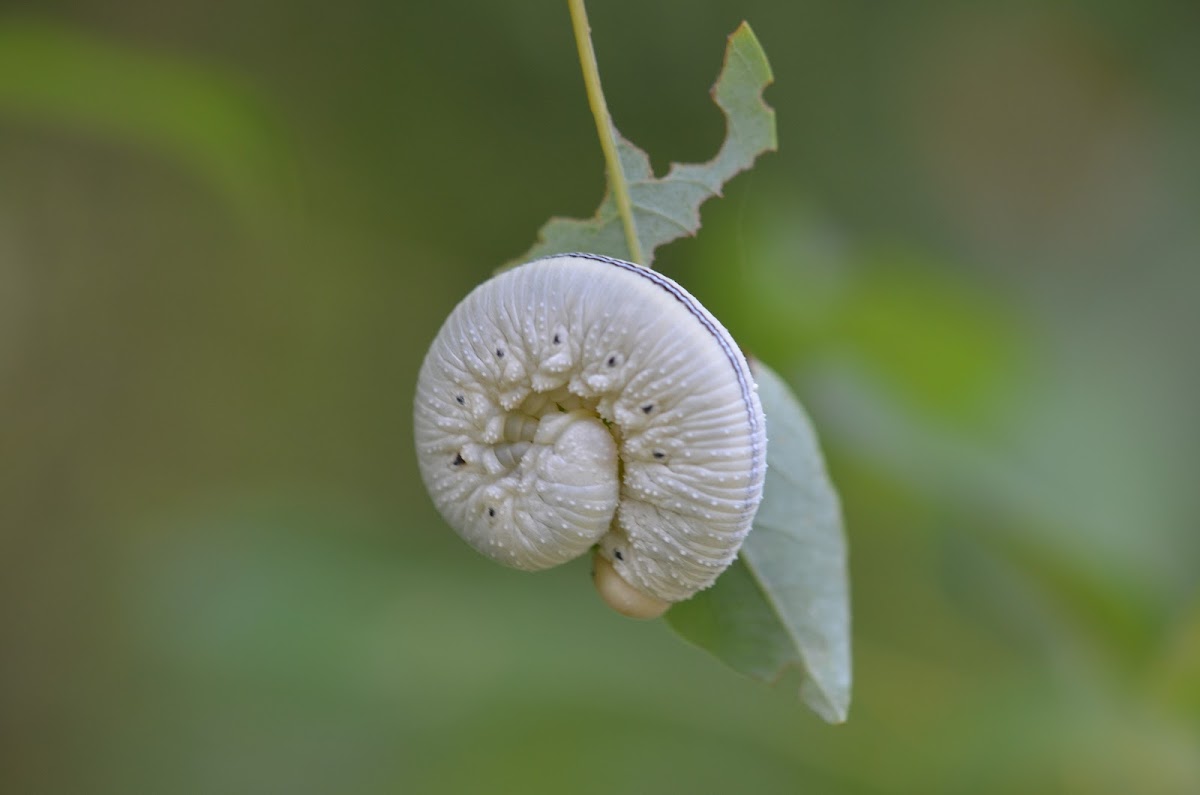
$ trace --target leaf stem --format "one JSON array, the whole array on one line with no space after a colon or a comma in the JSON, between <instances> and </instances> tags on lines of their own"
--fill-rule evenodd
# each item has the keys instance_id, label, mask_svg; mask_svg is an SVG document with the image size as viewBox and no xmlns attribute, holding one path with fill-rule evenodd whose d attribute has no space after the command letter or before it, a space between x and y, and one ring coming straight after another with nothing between
<instances>
[{"instance_id":1,"label":"leaf stem","mask_svg":"<svg viewBox=\"0 0 1200 795\"><path fill-rule=\"evenodd\" d=\"M631 261L640 264L644 261L632 211L632 206L624 174L617 151L614 127L602 91L598 68L583 0L568 0L568 4L589 103L595 122L606 165L609 184L622 224Z\"/></svg>"}]
</instances>

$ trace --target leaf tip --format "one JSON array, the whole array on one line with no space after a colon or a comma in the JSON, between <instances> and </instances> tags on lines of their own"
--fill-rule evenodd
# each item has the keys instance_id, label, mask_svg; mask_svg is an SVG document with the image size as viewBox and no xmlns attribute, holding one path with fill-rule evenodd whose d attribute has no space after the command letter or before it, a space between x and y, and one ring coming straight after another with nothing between
<instances>
[{"instance_id":1,"label":"leaf tip","mask_svg":"<svg viewBox=\"0 0 1200 795\"><path fill-rule=\"evenodd\" d=\"M849 708L848 697L837 698L822 690L811 679L806 679L800 689L800 696L803 702L823 720L832 725L838 725L843 724L847 721Z\"/></svg>"},{"instance_id":2,"label":"leaf tip","mask_svg":"<svg viewBox=\"0 0 1200 795\"><path fill-rule=\"evenodd\" d=\"M757 45L757 38L754 33L751 26L747 20L743 20L727 38L731 42L740 37L744 37L749 39Z\"/></svg>"},{"instance_id":3,"label":"leaf tip","mask_svg":"<svg viewBox=\"0 0 1200 795\"><path fill-rule=\"evenodd\" d=\"M754 61L760 66L760 73L758 77L762 82L764 86L774 83L774 75L764 49L749 23L744 19L728 37L727 56L737 50L744 50L746 55L754 56Z\"/></svg>"}]
</instances>

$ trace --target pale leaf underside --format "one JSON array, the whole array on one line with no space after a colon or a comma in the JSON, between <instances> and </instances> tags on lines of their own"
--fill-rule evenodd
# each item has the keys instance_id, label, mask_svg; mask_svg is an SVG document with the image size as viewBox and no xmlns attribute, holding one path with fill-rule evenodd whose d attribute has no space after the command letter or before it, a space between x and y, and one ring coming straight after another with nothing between
<instances>
[{"instance_id":1,"label":"pale leaf underside","mask_svg":"<svg viewBox=\"0 0 1200 795\"><path fill-rule=\"evenodd\" d=\"M846 545L838 497L827 475L812 426L784 381L760 362L752 362L769 434L767 477L763 501L737 562L718 579L714 587L671 609L666 620L683 637L709 651L739 672L773 683L790 668L799 669L804 677L800 695L825 721L843 722L849 707L851 683L850 620Z\"/></svg>"}]
</instances>

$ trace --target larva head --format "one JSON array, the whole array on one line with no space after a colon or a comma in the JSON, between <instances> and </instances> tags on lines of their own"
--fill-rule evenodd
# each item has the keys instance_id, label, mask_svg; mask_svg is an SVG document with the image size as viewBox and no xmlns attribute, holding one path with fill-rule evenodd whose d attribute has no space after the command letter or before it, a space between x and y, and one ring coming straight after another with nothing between
<instances>
[{"instance_id":1,"label":"larva head","mask_svg":"<svg viewBox=\"0 0 1200 795\"><path fill-rule=\"evenodd\" d=\"M724 328L680 286L660 275L632 264L590 255L567 255L535 261L506 272L476 288L451 314L436 338L422 366L415 403L415 435L422 476L442 515L473 547L507 565L532 570L557 565L598 546L596 585L608 603L625 614L648 616L709 586L734 558L760 501L765 467L765 424L746 362Z\"/></svg>"},{"instance_id":2,"label":"larva head","mask_svg":"<svg viewBox=\"0 0 1200 795\"><path fill-rule=\"evenodd\" d=\"M607 605L622 615L637 619L651 619L659 617L670 607L671 603L648 594L629 584L615 569L609 560L598 550L593 557L593 580L596 590Z\"/></svg>"}]
</instances>

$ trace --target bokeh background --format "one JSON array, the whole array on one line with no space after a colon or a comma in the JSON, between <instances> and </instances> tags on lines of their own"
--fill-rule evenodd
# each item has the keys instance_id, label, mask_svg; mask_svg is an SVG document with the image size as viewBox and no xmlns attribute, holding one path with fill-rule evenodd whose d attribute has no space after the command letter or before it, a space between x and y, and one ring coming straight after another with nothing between
<instances>
[{"instance_id":1,"label":"bokeh background","mask_svg":"<svg viewBox=\"0 0 1200 795\"><path fill-rule=\"evenodd\" d=\"M773 62L781 147L705 208L701 236L663 249L657 265L702 298L745 345L786 376L811 410L843 497L852 553L857 691L848 724L829 728L800 706L789 683L775 690L740 678L668 631L611 614L590 591L585 560L539 576L507 571L470 552L437 517L414 472L410 401L422 353L453 304L500 263L521 253L549 214L590 215L602 192L602 171L563 3L7 0L0 7L0 787L4 792L173 793L1193 793L1200 792L1200 355L1200 5L1165 0L882 4L814 1L609 0L589 9L615 122L661 166L715 153L723 125L707 97L728 33L748 18Z\"/></svg>"}]
</instances>

